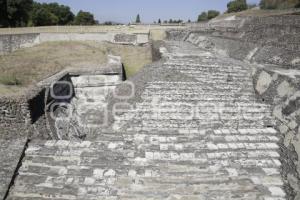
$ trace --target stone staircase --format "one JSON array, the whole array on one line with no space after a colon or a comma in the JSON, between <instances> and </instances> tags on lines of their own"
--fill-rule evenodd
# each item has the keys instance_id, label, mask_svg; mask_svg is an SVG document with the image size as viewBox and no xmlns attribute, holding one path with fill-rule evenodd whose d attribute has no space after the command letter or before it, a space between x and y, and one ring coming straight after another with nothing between
<instances>
[{"instance_id":1,"label":"stone staircase","mask_svg":"<svg viewBox=\"0 0 300 200\"><path fill-rule=\"evenodd\" d=\"M118 199L134 199L157 200L161 199L176 200L180 199L215 200L227 199L272 200L281 200L286 199L280 172L279 138L277 132L272 128L273 124L269 106L255 101L254 91L251 78L251 70L249 66L241 62L226 58L198 48L187 43L177 42L168 42L164 57L163 65L159 67L152 66L151 70L159 72L164 69L181 73L181 81L172 81L168 78L147 82L141 95L141 100L134 103L135 107L122 115L117 117L114 123L112 132L101 132L91 140L79 142L63 140L59 141L42 141L38 140L30 142L17 178L8 198L12 200L23 199L101 199L105 200Z\"/></svg>"}]
</instances>

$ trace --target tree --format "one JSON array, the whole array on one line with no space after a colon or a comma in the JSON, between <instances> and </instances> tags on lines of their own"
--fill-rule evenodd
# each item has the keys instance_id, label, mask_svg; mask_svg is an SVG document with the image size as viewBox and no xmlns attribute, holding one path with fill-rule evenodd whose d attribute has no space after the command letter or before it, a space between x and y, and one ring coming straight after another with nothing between
<instances>
[{"instance_id":1,"label":"tree","mask_svg":"<svg viewBox=\"0 0 300 200\"><path fill-rule=\"evenodd\" d=\"M32 15L32 21L33 25L38 26L54 25L58 24L59 20L58 17L53 14L48 10L42 7L35 11Z\"/></svg>"},{"instance_id":2,"label":"tree","mask_svg":"<svg viewBox=\"0 0 300 200\"><path fill-rule=\"evenodd\" d=\"M107 21L102 24L106 25L113 25L113 22L109 21Z\"/></svg>"},{"instance_id":3,"label":"tree","mask_svg":"<svg viewBox=\"0 0 300 200\"><path fill-rule=\"evenodd\" d=\"M92 25L96 24L96 22L94 18L94 15L88 12L83 12L85 11L80 10L75 18L74 24L75 23L77 25Z\"/></svg>"},{"instance_id":4,"label":"tree","mask_svg":"<svg viewBox=\"0 0 300 200\"><path fill-rule=\"evenodd\" d=\"M208 20L208 16L207 12L203 12L198 16L198 20L196 21L200 22L207 21Z\"/></svg>"},{"instance_id":5,"label":"tree","mask_svg":"<svg viewBox=\"0 0 300 200\"><path fill-rule=\"evenodd\" d=\"M247 10L248 8L248 6L246 0L234 0L230 2L227 5L228 10L226 11L229 13L236 12L240 12L244 10Z\"/></svg>"},{"instance_id":6,"label":"tree","mask_svg":"<svg viewBox=\"0 0 300 200\"><path fill-rule=\"evenodd\" d=\"M48 3L50 4L45 4L46 9L58 18L58 24L61 25L66 25L71 23L74 19L74 14L71 12L70 7L64 5L60 5L57 3Z\"/></svg>"},{"instance_id":7,"label":"tree","mask_svg":"<svg viewBox=\"0 0 300 200\"><path fill-rule=\"evenodd\" d=\"M7 1L5 0L0 0L0 27L7 27L8 25L7 7Z\"/></svg>"},{"instance_id":8,"label":"tree","mask_svg":"<svg viewBox=\"0 0 300 200\"><path fill-rule=\"evenodd\" d=\"M7 8L6 10L7 14L7 22L9 26L14 27L19 26L17 27L23 26L27 26L30 16L30 12L32 8L33 4L33 0L6 0L6 4ZM2 1L4 0L0 0Z\"/></svg>"},{"instance_id":9,"label":"tree","mask_svg":"<svg viewBox=\"0 0 300 200\"><path fill-rule=\"evenodd\" d=\"M174 20L173 23L179 23L177 24L183 23L183 20L179 19L178 20Z\"/></svg>"},{"instance_id":10,"label":"tree","mask_svg":"<svg viewBox=\"0 0 300 200\"><path fill-rule=\"evenodd\" d=\"M300 0L298 0L298 2L295 7L296 8L300 8Z\"/></svg>"},{"instance_id":11,"label":"tree","mask_svg":"<svg viewBox=\"0 0 300 200\"><path fill-rule=\"evenodd\" d=\"M220 12L215 10L209 10L207 16L208 20L212 19L216 17L220 14Z\"/></svg>"},{"instance_id":12,"label":"tree","mask_svg":"<svg viewBox=\"0 0 300 200\"><path fill-rule=\"evenodd\" d=\"M158 22L158 24L161 24L161 19L159 19Z\"/></svg>"},{"instance_id":13,"label":"tree","mask_svg":"<svg viewBox=\"0 0 300 200\"><path fill-rule=\"evenodd\" d=\"M41 4L41 3L34 2L33 7L31 13L31 24L35 26L56 25L65 25L70 24L73 22L74 18L74 14L71 12L69 7L55 3L48 3L50 4L45 3ZM44 19L44 22L40 20ZM40 12L43 11L44 13Z\"/></svg>"},{"instance_id":14,"label":"tree","mask_svg":"<svg viewBox=\"0 0 300 200\"><path fill-rule=\"evenodd\" d=\"M191 23L191 21L192 20L188 19L187 23Z\"/></svg>"},{"instance_id":15,"label":"tree","mask_svg":"<svg viewBox=\"0 0 300 200\"><path fill-rule=\"evenodd\" d=\"M137 24L141 23L140 15L138 14L136 18L136 23L139 23Z\"/></svg>"},{"instance_id":16,"label":"tree","mask_svg":"<svg viewBox=\"0 0 300 200\"><path fill-rule=\"evenodd\" d=\"M173 23L173 19L170 19L169 22L171 25Z\"/></svg>"}]
</instances>

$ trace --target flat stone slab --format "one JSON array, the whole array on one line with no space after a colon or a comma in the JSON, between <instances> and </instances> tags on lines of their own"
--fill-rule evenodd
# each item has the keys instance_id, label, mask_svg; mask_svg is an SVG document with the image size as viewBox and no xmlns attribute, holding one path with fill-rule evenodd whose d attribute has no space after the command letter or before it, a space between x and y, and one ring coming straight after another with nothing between
<instances>
[{"instance_id":1,"label":"flat stone slab","mask_svg":"<svg viewBox=\"0 0 300 200\"><path fill-rule=\"evenodd\" d=\"M3 199L9 187L20 159L24 149L25 148L26 140L25 138L20 138L9 140L11 139L2 139L0 138L0 188L0 198Z\"/></svg>"}]
</instances>

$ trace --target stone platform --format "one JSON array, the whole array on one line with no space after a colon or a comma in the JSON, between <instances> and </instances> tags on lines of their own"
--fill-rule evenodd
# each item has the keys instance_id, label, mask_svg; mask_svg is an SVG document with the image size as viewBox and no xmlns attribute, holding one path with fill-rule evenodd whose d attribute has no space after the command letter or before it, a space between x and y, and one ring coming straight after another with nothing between
<instances>
[{"instance_id":1,"label":"stone platform","mask_svg":"<svg viewBox=\"0 0 300 200\"><path fill-rule=\"evenodd\" d=\"M282 200L286 198L280 173L279 136L273 127L274 122L271 116L270 107L266 104L256 102L251 76L251 66L239 61L224 57L182 42L168 42L166 48L162 49L164 59L159 63L153 64L132 79L139 94L134 101L132 108L116 118L110 131L102 131L82 142L66 141L49 141L37 140L30 142L14 185L11 189L8 199L14 200L21 199L136 199L156 200L161 199L175 200L194 199L206 200L249 199ZM149 75L144 73L148 69Z\"/></svg>"}]
</instances>

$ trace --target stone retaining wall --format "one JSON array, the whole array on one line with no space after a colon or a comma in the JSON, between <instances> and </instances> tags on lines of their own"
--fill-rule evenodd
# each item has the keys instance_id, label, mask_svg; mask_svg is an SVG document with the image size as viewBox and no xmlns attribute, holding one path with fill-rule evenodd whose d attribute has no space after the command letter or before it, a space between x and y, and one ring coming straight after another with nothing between
<instances>
[{"instance_id":1,"label":"stone retaining wall","mask_svg":"<svg viewBox=\"0 0 300 200\"><path fill-rule=\"evenodd\" d=\"M59 41L87 41L108 42L120 44L141 45L145 44L149 42L149 34L145 33L128 34L122 33L114 33L104 32L102 33L40 33L20 34L4 35L0 35L0 55L3 54L9 53L21 48L31 47L38 44L46 42Z\"/></svg>"},{"instance_id":2,"label":"stone retaining wall","mask_svg":"<svg viewBox=\"0 0 300 200\"><path fill-rule=\"evenodd\" d=\"M28 106L26 102L24 102L22 98L18 99L0 98L0 114L1 112L0 119L0 123L5 126L8 126L12 123L10 122L20 123L24 123L24 124L28 122L28 120L26 119L29 113L27 108Z\"/></svg>"},{"instance_id":3,"label":"stone retaining wall","mask_svg":"<svg viewBox=\"0 0 300 200\"><path fill-rule=\"evenodd\" d=\"M277 119L278 125L278 129L282 134L281 158L283 165L282 170L284 178L290 187L288 191L290 192L289 196L299 199L300 197L300 146L300 79L300 72L291 72L290 75L279 69L259 68L254 72L254 84L258 99L272 105L273 116Z\"/></svg>"},{"instance_id":4,"label":"stone retaining wall","mask_svg":"<svg viewBox=\"0 0 300 200\"><path fill-rule=\"evenodd\" d=\"M31 47L35 45L40 43L39 36L39 34L32 33L30 34L24 34L6 35L0 35L0 55L6 53L14 51L18 49L27 47Z\"/></svg>"},{"instance_id":5,"label":"stone retaining wall","mask_svg":"<svg viewBox=\"0 0 300 200\"><path fill-rule=\"evenodd\" d=\"M196 45L218 51L236 59L245 60L255 63L271 64L280 65L285 68L300 68L300 16L274 16L270 17L235 18L234 20L213 21L205 25L201 24L200 28L194 27L188 31L189 33L183 30L172 30L168 31L169 39L176 40L185 40L191 42Z\"/></svg>"},{"instance_id":6,"label":"stone retaining wall","mask_svg":"<svg viewBox=\"0 0 300 200\"><path fill-rule=\"evenodd\" d=\"M40 87L33 87L29 88L22 93L14 96L0 96L0 138L8 138L19 137L23 137L27 138L34 133L34 126L32 126L43 113L37 112L38 110L42 109L43 101L36 102L36 99L38 99L44 91L44 89Z\"/></svg>"},{"instance_id":7,"label":"stone retaining wall","mask_svg":"<svg viewBox=\"0 0 300 200\"><path fill-rule=\"evenodd\" d=\"M70 77L88 76L107 75L107 77L118 76L121 81L123 80L123 67L119 57L109 55L108 58L109 62L104 66L94 69L74 69L72 68L66 69L48 78L29 89L22 95L14 97L0 97L0 134L4 133L9 136L15 129L17 133L27 133L30 128L30 137L36 137L46 139L60 139L56 137L56 127L52 124L56 123L53 119L52 114L58 109L60 104L69 104L75 94L74 86Z\"/></svg>"}]
</instances>

